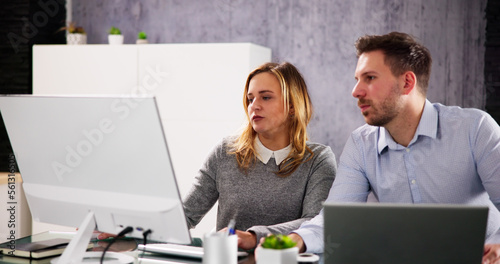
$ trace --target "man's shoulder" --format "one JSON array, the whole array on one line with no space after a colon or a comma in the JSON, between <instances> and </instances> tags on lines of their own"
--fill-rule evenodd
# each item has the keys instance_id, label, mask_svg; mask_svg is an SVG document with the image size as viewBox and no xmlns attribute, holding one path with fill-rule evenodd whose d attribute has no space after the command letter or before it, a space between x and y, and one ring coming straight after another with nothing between
<instances>
[{"instance_id":1,"label":"man's shoulder","mask_svg":"<svg viewBox=\"0 0 500 264\"><path fill-rule=\"evenodd\" d=\"M367 139L373 137L378 137L378 132L379 134L380 127L376 126L372 126L367 124L365 124L355 129L351 134L351 136L355 139Z\"/></svg>"},{"instance_id":2,"label":"man's shoulder","mask_svg":"<svg viewBox=\"0 0 500 264\"><path fill-rule=\"evenodd\" d=\"M366 124L359 127L352 132L347 143L344 148L344 152L346 148L365 148L372 149L372 148L376 149L377 143L379 139L380 131L380 127L376 126L373 126Z\"/></svg>"},{"instance_id":3,"label":"man's shoulder","mask_svg":"<svg viewBox=\"0 0 500 264\"><path fill-rule=\"evenodd\" d=\"M433 103L433 107L437 110L440 115L448 116L450 115L468 117L468 116L472 117L476 117L488 115L485 111L475 108L465 108L458 106L451 106L445 105L438 103Z\"/></svg>"},{"instance_id":4,"label":"man's shoulder","mask_svg":"<svg viewBox=\"0 0 500 264\"><path fill-rule=\"evenodd\" d=\"M463 125L465 123L474 124L483 118L488 117L489 114L482 110L475 108L463 108L459 106L449 106L438 103L433 103L433 107L437 110L439 117L441 123L452 122L456 122L458 119Z\"/></svg>"}]
</instances>

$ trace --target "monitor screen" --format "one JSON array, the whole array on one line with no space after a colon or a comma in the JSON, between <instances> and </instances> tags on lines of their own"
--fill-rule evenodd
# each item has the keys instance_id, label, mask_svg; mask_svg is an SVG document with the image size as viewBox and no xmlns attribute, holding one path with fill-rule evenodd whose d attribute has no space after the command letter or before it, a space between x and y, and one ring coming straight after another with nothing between
<instances>
[{"instance_id":1,"label":"monitor screen","mask_svg":"<svg viewBox=\"0 0 500 264\"><path fill-rule=\"evenodd\" d=\"M135 228L131 236L142 238L143 230L152 229L149 239L188 245L191 241L164 133L155 98L147 96L141 97L93 96L0 96L0 109L23 181L23 186L33 218L37 221L68 226L78 227L89 213L93 214L98 231L117 234L127 226Z\"/></svg>"}]
</instances>

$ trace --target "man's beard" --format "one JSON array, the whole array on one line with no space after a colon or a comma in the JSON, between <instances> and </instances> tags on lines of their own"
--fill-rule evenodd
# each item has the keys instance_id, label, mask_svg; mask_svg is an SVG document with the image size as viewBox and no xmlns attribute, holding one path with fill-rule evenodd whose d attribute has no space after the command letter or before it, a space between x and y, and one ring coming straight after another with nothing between
<instances>
[{"instance_id":1,"label":"man's beard","mask_svg":"<svg viewBox=\"0 0 500 264\"><path fill-rule=\"evenodd\" d=\"M391 93L380 104L375 106L371 100L360 99L358 104L369 104L372 108L368 110L372 112L370 113L364 112L363 115L366 116L369 114L373 117L370 119L366 119L367 124L374 126L383 126L387 124L395 118L401 111L402 106L401 99L398 93L398 84L396 83L391 89Z\"/></svg>"}]
</instances>

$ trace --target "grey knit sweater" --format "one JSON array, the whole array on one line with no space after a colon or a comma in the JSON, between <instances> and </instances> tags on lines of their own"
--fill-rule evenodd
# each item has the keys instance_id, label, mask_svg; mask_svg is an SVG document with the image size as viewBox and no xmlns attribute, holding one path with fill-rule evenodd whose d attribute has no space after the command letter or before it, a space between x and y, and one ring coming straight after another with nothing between
<instances>
[{"instance_id":1,"label":"grey knit sweater","mask_svg":"<svg viewBox=\"0 0 500 264\"><path fill-rule=\"evenodd\" d=\"M238 167L235 156L227 154L229 144L234 138L229 137L223 140L209 155L199 173L192 188L183 201L188 224L191 228L195 227L218 199L217 222L217 231L225 227L233 217L236 221L236 229L255 232L258 241L262 237L272 233L286 234L298 228L301 223L312 218L319 213L328 194L336 173L336 164L335 157L330 147L315 143L307 142L307 146L313 151L314 155L312 159L300 165L294 173L285 178L277 176L274 172L279 171L273 157L266 165L258 160L248 171L248 175L243 174ZM307 152L305 160L311 155Z\"/></svg>"}]
</instances>

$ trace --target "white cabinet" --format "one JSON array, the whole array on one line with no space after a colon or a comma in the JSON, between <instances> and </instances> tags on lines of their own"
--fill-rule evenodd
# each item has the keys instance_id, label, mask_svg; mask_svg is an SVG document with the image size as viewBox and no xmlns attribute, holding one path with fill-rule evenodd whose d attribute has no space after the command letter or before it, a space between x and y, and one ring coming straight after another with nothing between
<instances>
[{"instance_id":1,"label":"white cabinet","mask_svg":"<svg viewBox=\"0 0 500 264\"><path fill-rule=\"evenodd\" d=\"M190 188L197 173L208 153L223 137L236 133L243 123L245 118L242 102L244 85L249 72L259 65L271 60L271 49L248 43L221 43L219 44L158 44L136 45L37 45L33 46L33 94L130 94L140 92L154 94L157 98L181 195L184 196ZM200 237L215 226L215 210L213 209L191 234Z\"/></svg>"}]
</instances>

